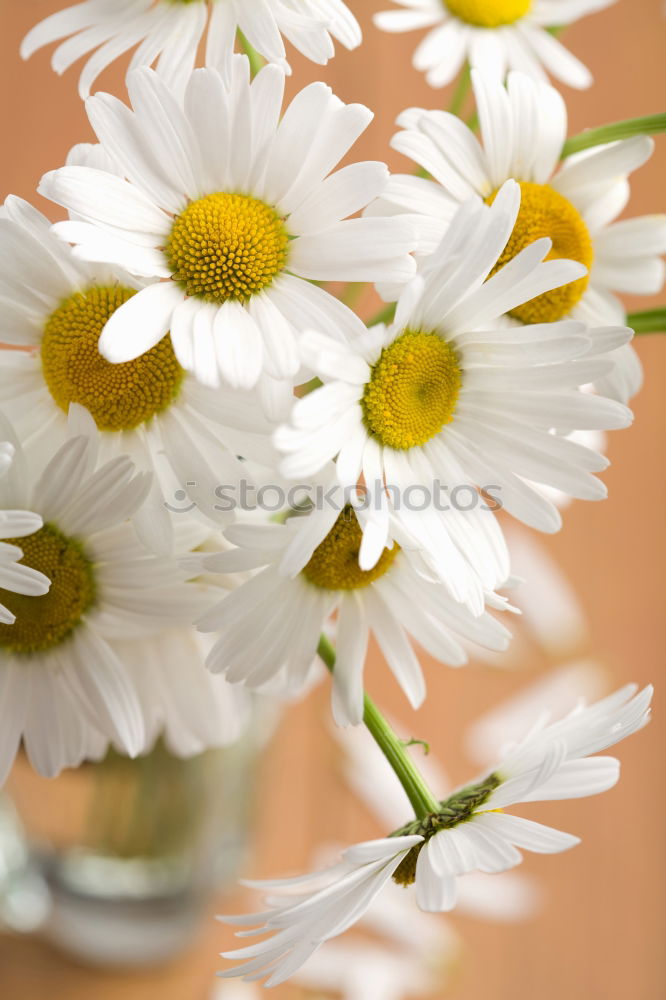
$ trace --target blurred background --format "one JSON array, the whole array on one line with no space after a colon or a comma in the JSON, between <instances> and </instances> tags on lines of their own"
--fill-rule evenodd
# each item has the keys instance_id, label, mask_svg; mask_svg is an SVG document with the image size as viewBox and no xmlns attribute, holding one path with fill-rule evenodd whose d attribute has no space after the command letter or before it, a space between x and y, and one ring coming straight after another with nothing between
<instances>
[{"instance_id":1,"label":"blurred background","mask_svg":"<svg viewBox=\"0 0 666 1000\"><path fill-rule=\"evenodd\" d=\"M633 428L612 435L607 449L613 464L605 475L611 497L602 504L578 503L568 509L560 535L546 539L512 528L519 572L530 574L530 588L515 597L527 611L511 657L457 671L426 663L429 699L420 713L409 713L386 670L373 661L368 672L368 690L395 719L404 735L426 738L452 785L469 779L490 759L497 726L473 724L499 704L542 681L555 669L560 680L545 691L548 702L565 703L571 684L594 697L631 680L657 684L654 724L620 748L623 781L612 791L589 801L550 803L525 809L524 814L582 836L579 848L557 858L528 855L521 869L523 904L507 886L506 907L499 898L492 906L504 912L535 899L524 920L484 920L467 912L422 930L408 909L400 919L424 944L433 986L422 992L417 973L407 965L400 972L413 975L413 996L452 997L454 1000L657 1000L666 995L666 760L661 688L663 673L665 510L663 439L666 437L666 338L643 336L637 346L647 373ZM251 838L243 872L253 878L305 870L322 844L343 844L386 833L380 821L354 797L345 773L343 749L330 732L327 681L323 681L304 703L288 708L263 756L249 807ZM232 944L231 933L212 919L216 911L234 912L257 902L244 894L208 902L185 951L138 970L92 967L63 954L36 934L0 933L0 996L9 1000L252 1000L255 994L236 986L216 987L214 974L224 963L216 955ZM60 79L53 74L43 51L23 65L17 46L30 26L65 4L65 0L0 0L0 101L2 102L3 160L0 163L1 198L12 192L54 211L33 194L42 172L61 165L70 146L92 136L76 91L77 70ZM596 85L588 93L563 89L570 112L570 135L586 127L663 110L666 95L666 22L661 0L624 0L566 30L564 43L592 69ZM345 101L361 101L375 110L375 121L354 149L353 159L386 159L394 170L410 169L388 146L397 114L404 106L445 107L451 95L430 89L410 64L419 33L392 36L376 31L371 14L389 6L386 0L349 0L363 24L365 44L353 54L341 51L326 69L294 57L291 91L312 79L325 79ZM65 786L16 773L11 785L16 800L35 826L57 817L60 836L75 822ZM354 996L354 1000L388 1000L389 986L380 986L382 971L392 968L396 944L376 953L377 936L371 928L366 934L376 973L366 975L360 992L330 993L324 982L336 978L323 967L317 984L292 984L274 990L276 1000ZM666 137L659 137L654 158L633 177L628 215L665 211ZM99 88L123 94L122 66L101 77ZM215 778L208 794L224 797L228 775ZM629 308L644 309L665 297L628 302Z\"/></svg>"}]
</instances>

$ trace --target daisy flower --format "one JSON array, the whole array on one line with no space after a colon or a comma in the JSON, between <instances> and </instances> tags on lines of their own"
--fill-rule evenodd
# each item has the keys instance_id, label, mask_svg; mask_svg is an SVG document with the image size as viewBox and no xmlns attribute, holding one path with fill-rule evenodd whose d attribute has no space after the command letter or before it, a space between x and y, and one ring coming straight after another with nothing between
<instances>
[{"instance_id":1,"label":"daisy flower","mask_svg":"<svg viewBox=\"0 0 666 1000\"><path fill-rule=\"evenodd\" d=\"M172 547L175 528L166 504L178 487L187 485L188 497L210 516L223 519L215 507L215 489L219 483L235 483L245 471L235 457L239 454L271 460L268 436L271 427L246 394L203 387L181 366L167 332L144 356L115 366L99 354L98 341L107 320L146 286L116 266L92 265L75 258L70 247L51 234L51 222L26 202L11 196L5 203L0 220L0 252L5 262L0 287L0 341L32 350L0 349L0 404L11 417L20 440L45 457L66 440L70 404L85 406L93 419L90 433L97 436L104 459L129 454L139 469L155 473L149 500L132 514L141 538L152 550L166 554ZM92 155L78 150L77 157Z\"/></svg>"},{"instance_id":2,"label":"daisy flower","mask_svg":"<svg viewBox=\"0 0 666 1000\"><path fill-rule=\"evenodd\" d=\"M256 929L240 931L238 936L271 935L246 947L223 953L223 957L243 963L221 975L257 979L267 976L266 986L274 986L293 975L323 942L344 932L361 918L391 879L403 886L415 885L416 901L424 911L448 911L456 905L458 877L472 871L495 873L513 868L523 860L519 849L542 853L557 853L578 844L578 838L541 824L505 813L505 807L519 803L583 797L603 792L618 782L619 762L614 758L589 756L610 747L647 724L652 688L638 692L633 684L586 708L580 707L558 723L538 725L487 777L458 791L441 803L441 812L413 821L387 838L358 844L344 851L341 862L327 870L299 878L248 884L271 892L266 912L239 917L222 917L223 921Z\"/></svg>"},{"instance_id":3,"label":"daisy flower","mask_svg":"<svg viewBox=\"0 0 666 1000\"><path fill-rule=\"evenodd\" d=\"M13 540L32 535L43 527L42 518L37 514L24 510L0 509L0 539L11 539L12 542L0 541L0 591L35 597L46 595L50 587L50 580L42 573L22 563L23 553L22 549L13 543ZM0 442L0 479L5 475L11 466L15 452L14 446L9 441ZM0 624L9 626L15 622L15 616L5 605L0 603Z\"/></svg>"},{"instance_id":4,"label":"daisy flower","mask_svg":"<svg viewBox=\"0 0 666 1000\"><path fill-rule=\"evenodd\" d=\"M434 88L444 87L455 78L466 62L502 80L508 69L518 69L536 79L545 80L547 72L565 84L578 89L589 87L593 81L590 72L548 29L567 25L590 13L609 7L616 0L393 0L404 9L384 11L375 15L374 23L387 32L400 32L427 27L432 29L418 46L413 59L414 68L426 74L427 82Z\"/></svg>"},{"instance_id":5,"label":"daisy flower","mask_svg":"<svg viewBox=\"0 0 666 1000\"><path fill-rule=\"evenodd\" d=\"M296 692L304 686L322 632L331 615L337 611L337 662L333 677L333 714L339 725L359 724L363 716L363 670L370 632L374 634L389 666L413 707L419 707L426 693L420 664L408 640L409 634L433 657L455 667L466 663L467 657L458 639L464 637L493 649L506 649L511 634L488 614L475 617L450 597L443 585L428 575L427 566L395 542L384 550L371 570L363 570L357 561L363 533L354 509L348 505L338 514L329 515L334 521L323 538L298 516L282 525L231 525L225 536L238 547L230 552L203 557L207 571L260 570L249 580L223 599L198 622L202 631L221 633L207 660L210 671L223 673L229 681L260 689L283 673L287 687ZM487 595L490 605L503 608L505 603L494 595Z\"/></svg>"},{"instance_id":6,"label":"daisy flower","mask_svg":"<svg viewBox=\"0 0 666 1000\"><path fill-rule=\"evenodd\" d=\"M102 356L115 363L132 361L156 346L169 330L177 359L203 383L215 387L222 380L237 388L259 387L265 400L289 400L300 363L297 339L304 327L320 321L333 335L365 329L353 312L311 281L406 281L414 271L412 226L406 220L349 218L382 192L389 174L381 163L356 163L330 174L371 120L371 111L360 105L343 105L322 82L309 85L294 98L280 121L285 75L276 66L266 66L250 84L248 59L237 55L230 90L215 69L195 70L188 83L184 105L151 69L137 69L127 76L133 111L108 94L97 95L87 102L90 120L102 144L127 180L102 170L71 165L46 175L39 190L78 217L54 227L61 237L76 244L75 254L82 259L118 264L153 282L118 309L107 323L99 343ZM302 136L308 136L307 155L303 153Z\"/></svg>"},{"instance_id":7,"label":"daisy flower","mask_svg":"<svg viewBox=\"0 0 666 1000\"><path fill-rule=\"evenodd\" d=\"M553 239L550 257L578 260L590 273L564 287L552 291L514 309L510 315L515 322L531 323L572 318L594 325L624 325L627 313L615 293L650 294L660 291L664 280L664 264L659 255L666 252L666 215L649 215L619 222L615 221L626 205L630 194L628 175L647 161L655 147L651 137L641 136L601 146L561 159L567 132L567 110L562 98L552 87L532 81L521 73L510 73L507 88L477 73L472 73L482 142L457 117L444 112L409 109L397 119L402 129L394 138L391 145L428 170L434 180L403 176L392 176L384 196L372 210L379 214L408 213L412 220L419 214L426 216L421 229L422 251L428 252L445 230L457 206L475 194L489 202L507 178L520 182L522 197L517 223L499 263L510 261L518 251L541 236ZM641 367L633 348L625 345L614 354L615 370L596 384L601 393L626 402L641 386Z\"/></svg>"},{"instance_id":8,"label":"daisy flower","mask_svg":"<svg viewBox=\"0 0 666 1000\"><path fill-rule=\"evenodd\" d=\"M165 81L176 89L184 88L196 61L199 44L206 37L205 64L229 73L237 31L241 31L257 51L268 61L278 63L289 73L283 36L306 57L318 64L326 64L334 54L334 38L350 50L357 47L363 38L358 23L343 0L88 0L56 12L37 24L22 41L21 56L26 59L39 49L56 41L61 42L52 55L52 68L61 75L82 56L93 53L85 64L79 80L79 94L85 99L99 75L118 58L137 46L130 67L149 66L157 61L157 70Z\"/></svg>"},{"instance_id":9,"label":"daisy flower","mask_svg":"<svg viewBox=\"0 0 666 1000\"><path fill-rule=\"evenodd\" d=\"M5 780L21 740L34 768L45 776L53 776L66 766L76 766L89 756L97 756L109 740L132 757L145 749L147 725L128 665L114 649L114 641L138 639L191 623L210 603L210 595L199 584L189 583L176 561L151 555L139 544L128 518L144 500L150 487L150 476L137 472L127 455L103 464L98 463L94 438L77 434L59 448L36 476L8 424L2 432L17 450L13 465L0 481L0 506L32 509L42 520L42 527L21 537L22 564L48 577L52 584L46 596L22 596L0 589L0 599L16 617L15 624L0 624L0 782ZM167 672L183 668L179 658Z\"/></svg>"},{"instance_id":10,"label":"daisy flower","mask_svg":"<svg viewBox=\"0 0 666 1000\"><path fill-rule=\"evenodd\" d=\"M392 327L374 327L351 344L333 343L315 333L303 337L302 353L325 384L294 404L290 425L278 429L273 440L287 456L282 467L286 476L306 475L337 456L336 469L341 486L354 485L362 472L366 483L385 485L385 531L390 513L427 552L452 550L452 512L436 502L437 484L445 484L452 499L457 486L471 483L492 491L502 507L524 522L543 531L557 531L562 522L556 506L540 492L539 483L584 499L601 499L607 491L594 474L609 464L600 454L550 432L554 426L566 432L583 427L626 427L631 413L620 403L580 392L578 387L609 372L614 364L603 355L631 338L626 328L589 329L575 321L508 328L497 321L506 312L586 274L583 265L569 260L543 260L552 246L549 239L539 239L494 273L518 217L521 193L517 182L507 181L490 207L472 197L458 210L440 246L401 297ZM427 502L416 509L404 500L418 487ZM493 520L492 513L480 511L480 519ZM453 574L449 568L446 578L451 587Z\"/></svg>"}]
</instances>

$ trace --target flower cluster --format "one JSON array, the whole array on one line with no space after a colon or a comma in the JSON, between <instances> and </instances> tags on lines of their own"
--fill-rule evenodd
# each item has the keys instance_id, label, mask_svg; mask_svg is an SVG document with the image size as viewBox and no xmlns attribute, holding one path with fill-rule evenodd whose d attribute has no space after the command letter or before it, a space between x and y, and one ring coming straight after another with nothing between
<instances>
[{"instance_id":1,"label":"flower cluster","mask_svg":"<svg viewBox=\"0 0 666 1000\"><path fill-rule=\"evenodd\" d=\"M296 972L321 944L359 920L385 885L413 886L422 911L451 910L461 876L508 871L522 860L521 850L552 854L575 845L578 838L503 811L518 803L596 794L616 784L617 760L594 755L640 729L648 719L651 690L629 688L553 723L541 722L482 777L439 801L363 687L371 635L412 708L427 697L419 649L448 666L461 667L475 648L503 654L511 641L511 557L497 509L538 531L556 532L564 499L602 500L607 460L587 437L627 427L642 375L621 293L650 294L663 286L666 218L654 215L616 222L629 197L629 176L653 154L653 139L629 122L570 143L565 105L541 69L578 88L590 84L589 73L547 29L609 5L612 0L402 0L375 20L386 31L431 27L414 58L433 87L445 86L461 71L458 100L472 82L479 136L452 111L411 108L401 113L392 146L411 161L413 173L391 175L384 162L354 160L353 148L374 117L366 106L342 102L324 82L310 83L285 103L288 43L317 64L361 43L360 27L344 0L89 0L48 16L23 41L24 58L53 41L56 72L89 54L78 85L97 142L73 147L64 165L44 175L37 191L61 211L57 222L11 194L0 211L0 410L0 780L4 780L21 745L37 771L49 777L114 749L130 757L148 752L160 736L181 757L236 740L251 712L250 690L281 702L310 688L318 655L332 673L332 713L339 727L367 725L404 787L414 815L386 837L347 848L339 865L301 880L261 884L273 892L265 913L229 919L271 936L226 955L242 963L227 973L279 984ZM133 48L125 102L109 93L89 94L99 73ZM380 313L367 323L352 306L358 282L385 301ZM227 502L249 486L261 497L274 490L278 507ZM205 37L205 66L195 67Z\"/></svg>"}]
</instances>

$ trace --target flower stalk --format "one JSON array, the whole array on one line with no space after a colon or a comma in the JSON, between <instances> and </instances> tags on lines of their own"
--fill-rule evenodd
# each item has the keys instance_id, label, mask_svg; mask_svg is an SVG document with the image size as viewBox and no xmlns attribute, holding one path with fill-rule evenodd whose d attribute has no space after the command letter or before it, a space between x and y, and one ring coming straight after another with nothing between
<instances>
[{"instance_id":1,"label":"flower stalk","mask_svg":"<svg viewBox=\"0 0 666 1000\"><path fill-rule=\"evenodd\" d=\"M587 130L566 140L562 150L562 158L566 157L592 147L641 135L654 135L666 131L666 112L658 114L624 120Z\"/></svg>"},{"instance_id":2,"label":"flower stalk","mask_svg":"<svg viewBox=\"0 0 666 1000\"><path fill-rule=\"evenodd\" d=\"M399 738L370 697L364 694L364 714L363 721L399 780L408 797L418 819L422 819L440 810L440 803L431 791L406 750L404 742ZM336 652L334 646L326 636L322 635L318 647L318 654L329 671L334 672L336 660Z\"/></svg>"},{"instance_id":3,"label":"flower stalk","mask_svg":"<svg viewBox=\"0 0 666 1000\"><path fill-rule=\"evenodd\" d=\"M639 311L628 314L627 319L627 325L633 329L635 334L666 333L666 307L658 307L650 310Z\"/></svg>"}]
</instances>

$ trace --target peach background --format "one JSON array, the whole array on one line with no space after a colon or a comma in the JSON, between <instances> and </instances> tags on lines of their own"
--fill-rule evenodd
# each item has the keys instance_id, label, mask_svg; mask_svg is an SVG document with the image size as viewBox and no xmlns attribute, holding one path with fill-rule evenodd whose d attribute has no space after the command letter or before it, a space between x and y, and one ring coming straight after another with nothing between
<instances>
[{"instance_id":1,"label":"peach background","mask_svg":"<svg viewBox=\"0 0 666 1000\"><path fill-rule=\"evenodd\" d=\"M661 710L665 477L661 461L666 424L662 402L666 343L658 337L643 337L637 345L646 369L646 386L635 403L635 427L614 435L610 443L609 500L602 504L578 504L568 511L563 532L542 542L575 584L590 624L591 642L577 650L604 660L612 686L631 680L657 682L656 720L648 730L622 746L623 779L619 787L596 799L534 807L530 815L583 836L583 845L558 859L529 856L523 867L546 891L544 910L526 926L501 926L457 919L466 943L464 960L449 994L459 1000L589 1000L656 1000L666 994L663 939L666 926L665 877L664 732ZM327 691L321 688L304 704L290 711L264 768L260 831L251 873L275 874L306 866L313 846L321 840L351 841L382 834L351 801L337 773L334 749L326 736ZM10 191L31 199L41 173L61 164L69 146L90 136L85 116L75 92L76 72L57 79L42 52L26 65L18 59L18 40L35 21L64 5L64 0L0 0L0 86L4 155L0 169L2 198ZM591 67L597 84L587 93L567 91L572 134L587 126L661 110L666 89L666 25L660 0L621 0L613 9L588 18L566 31L566 44ZM210 920L193 952L166 968L134 975L101 975L75 966L34 941L0 937L0 994L11 1000L39 1000L46 993L57 1000L153 1000L206 1000L226 932ZM355 149L355 158L387 158L394 169L408 168L387 146L398 111L408 105L444 106L448 94L430 91L409 63L417 35L387 36L371 27L370 14L389 5L382 0L350 0L364 23L366 42L358 52L340 54L324 72L293 59L297 84L319 77L328 80L343 99L368 103L376 112L376 120ZM398 714L408 732L429 738L455 783L475 772L459 750L468 722L548 668L547 660L524 642L513 671L494 672L477 664L459 673L428 664L429 704L413 719L383 669L373 662L368 687L383 705ZM666 139L660 137L654 159L635 176L630 214L666 210L663 179L666 160ZM100 83L121 94L122 72L113 68ZM288 985L271 994L281 1000L299 995ZM382 1000L368 983L368 1000Z\"/></svg>"}]
</instances>

